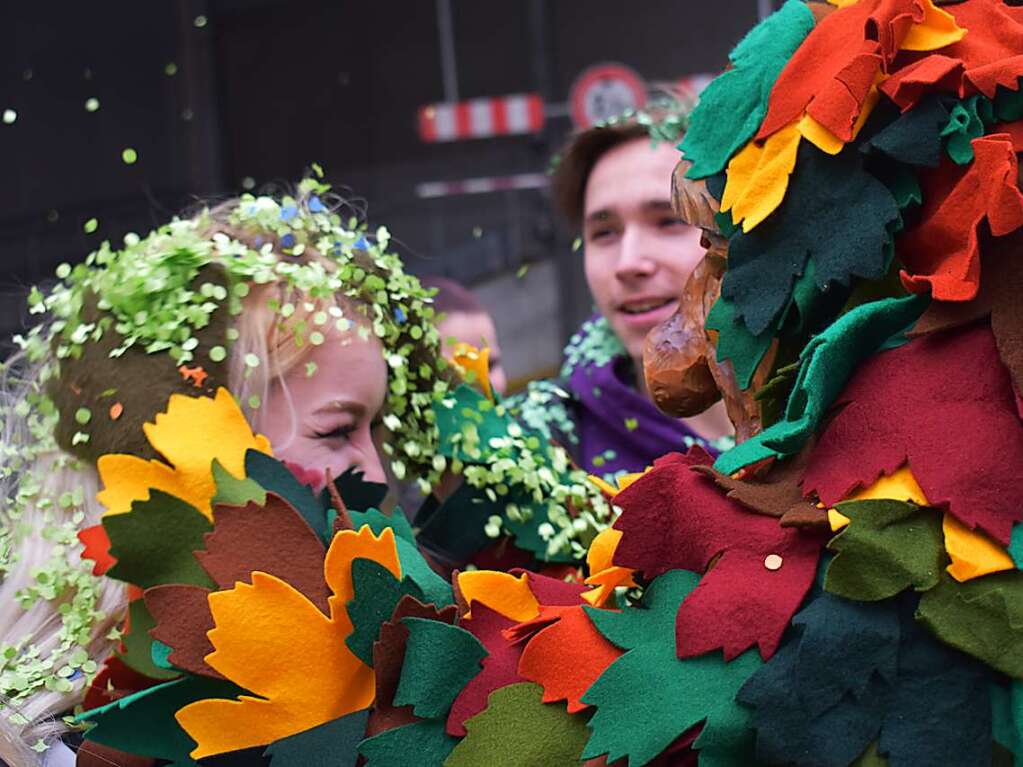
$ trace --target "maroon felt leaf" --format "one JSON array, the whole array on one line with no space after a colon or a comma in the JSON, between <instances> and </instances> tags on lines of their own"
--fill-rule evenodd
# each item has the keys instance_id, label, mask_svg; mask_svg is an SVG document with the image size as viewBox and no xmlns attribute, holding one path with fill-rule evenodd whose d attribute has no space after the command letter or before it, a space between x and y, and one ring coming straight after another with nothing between
<instances>
[{"instance_id":1,"label":"maroon felt leaf","mask_svg":"<svg viewBox=\"0 0 1023 767\"><path fill-rule=\"evenodd\" d=\"M1009 375L1001 361L990 326L983 323L925 336L871 358L856 373L835 404L840 409L823 432L803 479L804 492L816 492L824 503L831 506L857 488L869 486L883 474L890 474L907 463L931 505L948 510L970 529L979 528L1004 545L1008 545L1012 524L1023 520L1023 489L1016 476L1018 467L1023 466L1023 432Z\"/></svg>"},{"instance_id":2,"label":"maroon felt leaf","mask_svg":"<svg viewBox=\"0 0 1023 767\"><path fill-rule=\"evenodd\" d=\"M582 594L589 589L584 584L568 582L532 572L526 572L530 590L536 598L540 605L549 606L570 606L583 603ZM518 569L510 571L517 576L526 571Z\"/></svg>"},{"instance_id":3,"label":"maroon felt leaf","mask_svg":"<svg viewBox=\"0 0 1023 767\"><path fill-rule=\"evenodd\" d=\"M614 499L624 511L614 527L624 533L614 556L614 564L639 570L649 580L674 568L707 573L680 606L676 623L679 658L692 657L721 648L727 661L757 645L764 660L773 655L790 620L811 585L824 538L814 533L780 526L777 519L752 513L725 495L711 479L692 468L712 462L707 453L693 449L687 455L672 454L656 461L653 468Z\"/></svg>"},{"instance_id":4,"label":"maroon felt leaf","mask_svg":"<svg viewBox=\"0 0 1023 767\"><path fill-rule=\"evenodd\" d=\"M399 684L410 630L401 622L404 617L426 618L454 625L457 617L457 609L453 604L439 611L432 605L425 605L409 595L405 595L399 601L389 620L381 624L378 640L373 645L374 672L376 687L376 699L368 721L366 737L420 720L413 712L413 705L395 706L393 701Z\"/></svg>"},{"instance_id":5,"label":"maroon felt leaf","mask_svg":"<svg viewBox=\"0 0 1023 767\"><path fill-rule=\"evenodd\" d=\"M525 681L518 673L519 662L524 646L522 642L508 640L502 632L516 625L516 621L508 618L478 602L473 602L471 617L460 622L460 627L470 632L482 643L489 654L482 662L482 670L461 691L452 705L447 722L446 729L449 734L458 737L466 736L465 721L486 709L490 693L508 685Z\"/></svg>"},{"instance_id":6,"label":"maroon felt leaf","mask_svg":"<svg viewBox=\"0 0 1023 767\"><path fill-rule=\"evenodd\" d=\"M326 552L321 540L299 513L287 501L269 492L264 505L252 502L242 506L217 505L214 509L214 531L205 536L206 550L195 554L201 565L220 588L232 588L236 582L249 582L252 571L260 571L277 577L293 586L326 614L330 593L323 574L323 565Z\"/></svg>"},{"instance_id":7,"label":"maroon felt leaf","mask_svg":"<svg viewBox=\"0 0 1023 767\"><path fill-rule=\"evenodd\" d=\"M211 590L199 586L184 584L167 584L151 587L144 592L145 605L157 624L149 633L155 639L173 648L167 659L176 667L195 674L217 678L224 677L205 662L204 658L215 650L206 633L216 626L207 600Z\"/></svg>"}]
</instances>

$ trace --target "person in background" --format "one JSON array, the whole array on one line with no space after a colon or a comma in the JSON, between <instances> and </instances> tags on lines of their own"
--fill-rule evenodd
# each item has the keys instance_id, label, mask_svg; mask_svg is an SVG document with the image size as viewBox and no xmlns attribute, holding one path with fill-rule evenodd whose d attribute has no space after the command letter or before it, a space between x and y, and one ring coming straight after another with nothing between
<instances>
[{"instance_id":1,"label":"person in background","mask_svg":"<svg viewBox=\"0 0 1023 767\"><path fill-rule=\"evenodd\" d=\"M507 387L507 376L502 364L501 349L492 316L474 294L464 286L448 278L427 275L422 278L422 287L438 289L434 299L434 308L442 317L437 326L442 342L444 355L451 359L456 344L463 343L476 347L489 349L489 381L494 390L503 395Z\"/></svg>"},{"instance_id":2,"label":"person in background","mask_svg":"<svg viewBox=\"0 0 1023 767\"><path fill-rule=\"evenodd\" d=\"M685 282L704 254L698 230L677 220L671 205L671 176L679 155L675 147L683 132L689 111L675 99L658 101L642 114L630 114L574 135L561 153L552 181L555 206L580 236L587 283L598 313L587 321L566 348L559 379L532 382L526 392L509 401L513 413L564 445L581 467L604 478L642 470L663 454L699 443L712 452L728 444L732 428L720 404L695 417L678 421L660 412L647 394L642 370L644 341L647 333L674 313Z\"/></svg>"}]
</instances>

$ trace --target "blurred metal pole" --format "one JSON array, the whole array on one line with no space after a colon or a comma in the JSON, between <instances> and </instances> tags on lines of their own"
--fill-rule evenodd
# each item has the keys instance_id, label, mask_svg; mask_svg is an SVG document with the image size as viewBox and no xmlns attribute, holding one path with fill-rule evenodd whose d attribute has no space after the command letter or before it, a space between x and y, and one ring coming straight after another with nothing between
<instances>
[{"instance_id":1,"label":"blurred metal pole","mask_svg":"<svg viewBox=\"0 0 1023 767\"><path fill-rule=\"evenodd\" d=\"M451 4L451 0L436 0L437 18L444 96L444 102L454 102L459 100L457 69Z\"/></svg>"},{"instance_id":2,"label":"blurred metal pole","mask_svg":"<svg viewBox=\"0 0 1023 767\"><path fill-rule=\"evenodd\" d=\"M772 13L774 9L772 0L757 0L758 13L758 17L761 21Z\"/></svg>"}]
</instances>

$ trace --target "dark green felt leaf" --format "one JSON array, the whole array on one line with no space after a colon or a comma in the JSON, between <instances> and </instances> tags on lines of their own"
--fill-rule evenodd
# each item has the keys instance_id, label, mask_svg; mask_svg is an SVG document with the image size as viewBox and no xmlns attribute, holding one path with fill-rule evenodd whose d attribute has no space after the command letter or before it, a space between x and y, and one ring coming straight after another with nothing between
<instances>
[{"instance_id":1,"label":"dark green felt leaf","mask_svg":"<svg viewBox=\"0 0 1023 767\"><path fill-rule=\"evenodd\" d=\"M409 594L418 600L423 601L422 591L408 578L399 581L382 565L375 561L364 558L357 558L352 561L351 569L354 597L347 604L347 610L354 629L345 641L350 650L368 665L373 666L372 645L378 639L381 624L390 619L399 600Z\"/></svg>"},{"instance_id":2,"label":"dark green felt leaf","mask_svg":"<svg viewBox=\"0 0 1023 767\"><path fill-rule=\"evenodd\" d=\"M265 491L275 493L293 506L322 540L329 543L332 533L327 523L327 511L329 506L316 496L310 488L300 482L285 464L257 450L249 449L245 456L245 469L247 477L262 487Z\"/></svg>"},{"instance_id":3,"label":"dark green felt leaf","mask_svg":"<svg viewBox=\"0 0 1023 767\"><path fill-rule=\"evenodd\" d=\"M575 765L580 763L580 756L587 738L586 721L581 715L569 715L564 704L546 704L542 702L543 688L536 684L520 683L506 686L491 692L486 710L466 721L467 736L454 747L444 767L535 767L539 765Z\"/></svg>"},{"instance_id":4,"label":"dark green felt leaf","mask_svg":"<svg viewBox=\"0 0 1023 767\"><path fill-rule=\"evenodd\" d=\"M726 664L718 652L680 661L676 654L675 616L682 601L698 585L699 575L676 569L656 578L645 591L641 605L618 613L586 607L586 612L602 635L627 652L610 665L582 697L582 701L597 708L589 723L592 734L583 755L586 759L608 754L608 763L627 756L631 767L641 767L657 756L681 734L702 721L707 720L693 747L700 751L700 765L716 767L751 763L752 735L748 711L735 701L735 693L762 663L755 650L749 650Z\"/></svg>"},{"instance_id":5,"label":"dark green felt leaf","mask_svg":"<svg viewBox=\"0 0 1023 767\"><path fill-rule=\"evenodd\" d=\"M941 163L942 131L948 123L953 99L943 95L928 94L914 108L903 114L861 145L861 151L865 154L878 154L901 163L921 167L937 168Z\"/></svg>"},{"instance_id":6,"label":"dark green felt leaf","mask_svg":"<svg viewBox=\"0 0 1023 767\"><path fill-rule=\"evenodd\" d=\"M366 481L362 472L354 468L350 468L334 480L335 486L349 511L362 511L380 507L388 491L387 484Z\"/></svg>"},{"instance_id":7,"label":"dark green felt leaf","mask_svg":"<svg viewBox=\"0 0 1023 767\"><path fill-rule=\"evenodd\" d=\"M687 175L691 178L703 178L723 170L731 156L754 135L765 117L771 88L789 59L814 27L814 16L805 4L796 0L790 0L783 7L751 30L729 55L732 67L714 80L702 93L698 105L693 112L689 127L679 148L693 165Z\"/></svg>"},{"instance_id":8,"label":"dark green felt leaf","mask_svg":"<svg viewBox=\"0 0 1023 767\"><path fill-rule=\"evenodd\" d=\"M940 515L932 509L892 500L866 500L840 503L835 508L852 521L829 543L828 548L838 553L829 564L824 588L831 593L853 600L874 601L886 599L908 588L924 591L937 585L943 568L947 563Z\"/></svg>"},{"instance_id":9,"label":"dark green felt leaf","mask_svg":"<svg viewBox=\"0 0 1023 767\"><path fill-rule=\"evenodd\" d=\"M1023 681L1012 681L1007 684L1000 680L991 684L991 697L993 720L992 733L996 742L1010 754L1007 760L1003 760L1008 767L1012 767L1013 763L1011 753L1023 758ZM994 764L999 765L997 759Z\"/></svg>"},{"instance_id":10,"label":"dark green felt leaf","mask_svg":"<svg viewBox=\"0 0 1023 767\"><path fill-rule=\"evenodd\" d=\"M130 630L122 639L124 651L116 653L130 668L153 679L165 680L179 676L180 672L159 667L153 660L153 639L148 632L156 626L156 622L146 607L144 600L140 598L129 603L129 614Z\"/></svg>"},{"instance_id":11,"label":"dark green felt leaf","mask_svg":"<svg viewBox=\"0 0 1023 767\"><path fill-rule=\"evenodd\" d=\"M357 746L364 737L370 709L364 709L272 743L265 749L263 756L269 759L269 767L354 767L358 758Z\"/></svg>"},{"instance_id":12,"label":"dark green felt leaf","mask_svg":"<svg viewBox=\"0 0 1023 767\"><path fill-rule=\"evenodd\" d=\"M1012 678L1023 679L1023 572L1013 571L994 574L960 583L945 572L937 586L924 594L920 601L917 618L944 642L984 662Z\"/></svg>"},{"instance_id":13,"label":"dark green felt leaf","mask_svg":"<svg viewBox=\"0 0 1023 767\"><path fill-rule=\"evenodd\" d=\"M453 594L450 583L438 575L424 558L417 545L415 535L406 517L399 509L390 515L385 514L374 507L364 512L350 511L353 524L356 530L367 524L377 537L388 527L394 532L396 547L403 575L419 587L427 603L442 607L453 603Z\"/></svg>"},{"instance_id":14,"label":"dark green felt leaf","mask_svg":"<svg viewBox=\"0 0 1023 767\"><path fill-rule=\"evenodd\" d=\"M816 430L822 419L860 362L896 338L904 343L901 333L916 321L928 304L928 298L923 296L909 296L902 298L891 298L862 305L845 314L807 344L800 356L800 369L782 419L760 433L722 454L713 466L723 474L731 474L746 466L766 458L796 454Z\"/></svg>"},{"instance_id":15,"label":"dark green felt leaf","mask_svg":"<svg viewBox=\"0 0 1023 767\"><path fill-rule=\"evenodd\" d=\"M876 280L885 275L892 253L892 232L901 219L898 205L887 187L863 168L864 159L853 144L834 157L827 155L808 142L802 142L784 203L773 215L748 233L739 231L729 240L728 268L722 283L722 295L734 303L736 316L744 321L750 333L757 335L772 327L790 300L794 281L804 273L808 259L814 260L816 285L823 291L833 284L849 285L853 277Z\"/></svg>"},{"instance_id":16,"label":"dark green felt leaf","mask_svg":"<svg viewBox=\"0 0 1023 767\"><path fill-rule=\"evenodd\" d=\"M473 487L464 481L441 505L432 496L420 510L416 520L419 531L419 538L429 549L439 551L452 561L461 563L468 561L480 550L494 541L486 535L485 528L489 517L495 513L494 506L486 497L482 490Z\"/></svg>"},{"instance_id":17,"label":"dark green felt leaf","mask_svg":"<svg viewBox=\"0 0 1023 767\"><path fill-rule=\"evenodd\" d=\"M207 698L220 698L233 699L245 691L232 683L207 677L190 676L143 690L102 707L85 712L77 717L78 721L94 724L86 735L86 740L98 743L129 753L167 760L175 767L191 767L199 764L187 756L197 745L180 727L174 717L175 713L188 704Z\"/></svg>"},{"instance_id":18,"label":"dark green felt leaf","mask_svg":"<svg viewBox=\"0 0 1023 767\"><path fill-rule=\"evenodd\" d=\"M367 760L367 767L442 767L459 740L447 734L444 720L424 720L385 731L363 741L359 746L359 751Z\"/></svg>"},{"instance_id":19,"label":"dark green felt leaf","mask_svg":"<svg viewBox=\"0 0 1023 767\"><path fill-rule=\"evenodd\" d=\"M212 506L221 505L243 506L250 502L255 502L262 506L265 502L266 491L256 482L250 478L238 480L222 466L218 459L214 459L212 465L212 472L217 491L211 502Z\"/></svg>"},{"instance_id":20,"label":"dark green felt leaf","mask_svg":"<svg viewBox=\"0 0 1023 767\"><path fill-rule=\"evenodd\" d=\"M204 534L212 531L212 525L206 517L188 503L161 491L152 489L148 501L133 501L130 512L104 516L102 524L110 540L110 554L118 560L107 574L111 577L145 588L166 583L179 583L215 588L215 584L200 566L192 552L204 549Z\"/></svg>"},{"instance_id":21,"label":"dark green felt leaf","mask_svg":"<svg viewBox=\"0 0 1023 767\"><path fill-rule=\"evenodd\" d=\"M878 753L878 744L874 742L848 767L888 767L888 760Z\"/></svg>"},{"instance_id":22,"label":"dark green felt leaf","mask_svg":"<svg viewBox=\"0 0 1023 767\"><path fill-rule=\"evenodd\" d=\"M399 684L393 700L395 706L413 705L413 714L424 718L445 719L454 700L468 682L482 670L481 662L488 654L481 642L471 632L443 622L406 616L402 621L409 631Z\"/></svg>"}]
</instances>

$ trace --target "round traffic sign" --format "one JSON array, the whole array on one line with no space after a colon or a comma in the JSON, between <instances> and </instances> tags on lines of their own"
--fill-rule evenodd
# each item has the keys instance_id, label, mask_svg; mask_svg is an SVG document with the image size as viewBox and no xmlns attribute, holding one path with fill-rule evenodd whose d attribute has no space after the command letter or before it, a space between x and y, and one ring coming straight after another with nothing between
<instances>
[{"instance_id":1,"label":"round traffic sign","mask_svg":"<svg viewBox=\"0 0 1023 767\"><path fill-rule=\"evenodd\" d=\"M615 63L604 63L588 68L574 81L570 94L571 115L577 128L584 129L621 114L629 109L640 109L646 102L646 84L634 70L624 65Z\"/></svg>"}]
</instances>

